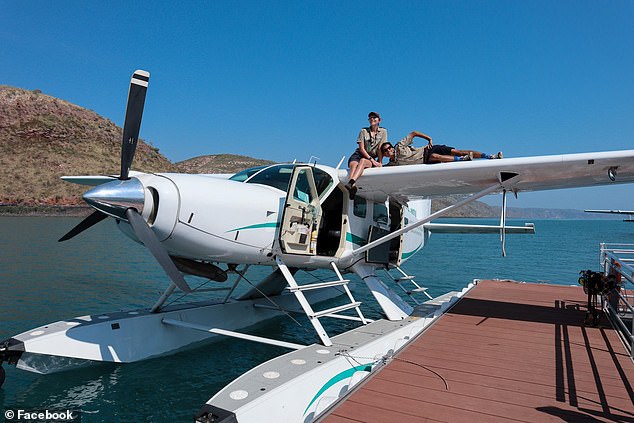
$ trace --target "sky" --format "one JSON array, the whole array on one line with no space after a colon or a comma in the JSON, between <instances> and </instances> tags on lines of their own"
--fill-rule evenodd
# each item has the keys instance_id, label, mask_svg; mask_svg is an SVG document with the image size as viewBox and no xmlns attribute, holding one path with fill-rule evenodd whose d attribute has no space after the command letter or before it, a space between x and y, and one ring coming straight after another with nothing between
<instances>
[{"instance_id":1,"label":"sky","mask_svg":"<svg viewBox=\"0 0 634 423\"><path fill-rule=\"evenodd\" d=\"M196 1L178 2L144 1L0 1L0 83L50 94L94 111L122 126L130 76L136 68L149 71L151 76L140 135L173 162L208 154L231 153L278 161L308 160L313 156L332 166L354 151L359 130L366 125L368 111L379 111L391 141L397 141L413 130L423 131L440 144L492 153L502 150L507 157L634 149L634 2L628 0L488 1L469 0L417 1ZM508 206L529 207L634 209L634 185L523 193ZM499 195L486 202L502 203Z\"/></svg>"}]
</instances>

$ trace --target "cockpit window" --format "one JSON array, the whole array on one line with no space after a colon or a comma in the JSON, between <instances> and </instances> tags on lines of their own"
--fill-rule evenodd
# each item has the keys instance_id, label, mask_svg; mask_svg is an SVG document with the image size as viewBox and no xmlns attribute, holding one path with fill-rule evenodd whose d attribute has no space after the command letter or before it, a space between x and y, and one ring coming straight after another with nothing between
<instances>
[{"instance_id":1,"label":"cockpit window","mask_svg":"<svg viewBox=\"0 0 634 423\"><path fill-rule=\"evenodd\" d=\"M284 164L282 165L264 166L254 167L237 173L229 179L240 182L261 184L270 186L287 192L294 166L294 164ZM321 197L324 192L326 192L333 182L332 177L326 172L313 166L313 173L318 194Z\"/></svg>"},{"instance_id":2,"label":"cockpit window","mask_svg":"<svg viewBox=\"0 0 634 423\"><path fill-rule=\"evenodd\" d=\"M250 177L259 171L267 167L266 165L262 165L264 166L260 166L249 168L235 174L228 179L239 182L243 182Z\"/></svg>"},{"instance_id":3,"label":"cockpit window","mask_svg":"<svg viewBox=\"0 0 634 423\"><path fill-rule=\"evenodd\" d=\"M267 185L279 189L283 191L287 191L294 165L292 163L287 165L279 165L270 167L254 175L245 182L248 183L253 183Z\"/></svg>"}]
</instances>

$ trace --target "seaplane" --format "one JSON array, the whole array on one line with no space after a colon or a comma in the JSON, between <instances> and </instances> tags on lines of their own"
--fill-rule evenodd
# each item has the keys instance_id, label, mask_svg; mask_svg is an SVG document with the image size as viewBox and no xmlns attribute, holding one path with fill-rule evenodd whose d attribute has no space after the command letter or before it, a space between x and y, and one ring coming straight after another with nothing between
<instances>
[{"instance_id":1,"label":"seaplane","mask_svg":"<svg viewBox=\"0 0 634 423\"><path fill-rule=\"evenodd\" d=\"M506 233L534 233L534 225L510 226L506 224L506 194L532 191L627 183L634 182L634 150L557 155L367 169L357 183L359 193L351 200L345 186L349 175L341 166L343 158L335 168L310 161L257 166L231 175L144 173L131 170L139 135L150 73L138 69L131 77L123 132L120 174L113 176L64 176L64 181L92 186L82 197L95 211L60 239L65 242L104 220L113 219L120 231L149 250L168 276L165 291L149 308L76 317L31 329L0 342L0 361L31 372L50 373L97 362L129 363L169 354L220 337L231 337L285 347L298 356L286 361L293 371L263 370L266 388L241 376L202 407L198 419L206 421L311 421L431 323L443 306L432 298L416 299L427 293L401 266L421 250L432 233L500 233L503 254ZM498 225L435 224L433 220L489 194L502 194L501 217ZM304 313L314 329L314 336L303 343L261 336L247 330L259 322L291 313ZM176 293L189 295L219 289L191 287L191 275L224 284L225 293L218 299L166 304L167 299ZM362 303L354 298L355 290L368 289L381 310L382 318L371 320L364 315ZM245 278L250 266L270 266L271 273L243 291L236 289ZM332 318L353 321L359 328L333 336L328 333L321 321ZM299 271L317 269L331 272L334 280L305 284L295 279ZM432 214L431 198L460 194L460 201ZM341 305L318 310L317 305L334 298L344 300ZM343 276L355 274L361 282L355 287ZM395 278L380 276L383 270L398 272ZM237 388L235 383L253 386Z\"/></svg>"},{"instance_id":2,"label":"seaplane","mask_svg":"<svg viewBox=\"0 0 634 423\"><path fill-rule=\"evenodd\" d=\"M587 209L583 212L590 213L616 214L625 215L628 217L623 220L625 222L634 222L634 210L605 210L591 209Z\"/></svg>"}]
</instances>

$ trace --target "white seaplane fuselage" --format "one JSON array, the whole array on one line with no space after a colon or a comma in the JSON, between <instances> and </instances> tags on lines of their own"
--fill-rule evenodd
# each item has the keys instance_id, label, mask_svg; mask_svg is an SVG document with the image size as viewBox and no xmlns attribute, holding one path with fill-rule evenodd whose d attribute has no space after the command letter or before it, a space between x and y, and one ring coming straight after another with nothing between
<instances>
[{"instance_id":1,"label":"white seaplane fuselage","mask_svg":"<svg viewBox=\"0 0 634 423\"><path fill-rule=\"evenodd\" d=\"M138 174L134 176L144 187L146 197L141 213L171 255L205 262L275 265L275 256L279 256L287 265L304 268L330 268L333 261L341 269L348 269L359 259L351 253L367 242L370 229L392 231L429 214L430 200L417 200L405 205L387 202L379 203L358 196L352 201L340 180L339 170L325 166L303 166L311 172L300 171L299 181L291 181L295 164L281 164L248 171L226 179L217 176L182 174ZM420 227L404 234L392 249L391 262L398 264L423 246L425 239L424 229ZM123 220L118 226L129 237L136 239L133 232ZM319 186L315 187L308 181L312 172ZM303 185L287 196L288 185L296 186ZM316 196L310 194L311 187L316 188Z\"/></svg>"}]
</instances>

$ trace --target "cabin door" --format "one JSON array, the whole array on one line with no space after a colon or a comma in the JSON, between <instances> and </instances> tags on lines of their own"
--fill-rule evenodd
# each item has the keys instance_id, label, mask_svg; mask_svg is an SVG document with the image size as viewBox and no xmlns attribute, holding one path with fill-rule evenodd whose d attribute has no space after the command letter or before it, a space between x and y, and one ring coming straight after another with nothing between
<instances>
[{"instance_id":1,"label":"cabin door","mask_svg":"<svg viewBox=\"0 0 634 423\"><path fill-rule=\"evenodd\" d=\"M308 166L296 166L293 171L286 198L279 236L280 245L283 252L289 254L316 255L318 233L322 215L312 167Z\"/></svg>"}]
</instances>

